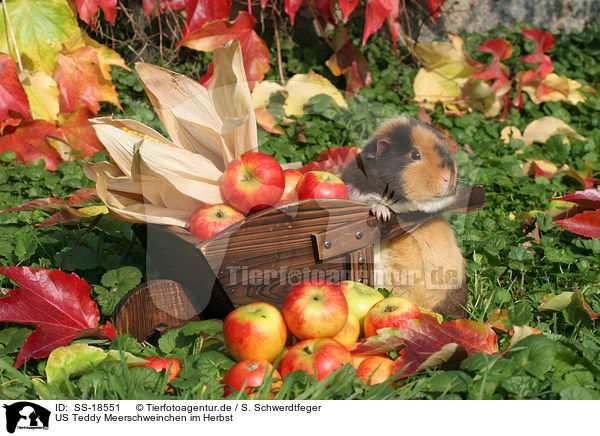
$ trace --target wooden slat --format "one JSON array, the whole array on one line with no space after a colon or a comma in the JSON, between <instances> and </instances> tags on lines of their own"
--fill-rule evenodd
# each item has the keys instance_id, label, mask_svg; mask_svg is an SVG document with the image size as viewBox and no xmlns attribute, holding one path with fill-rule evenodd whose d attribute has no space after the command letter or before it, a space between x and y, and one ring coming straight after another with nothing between
<instances>
[{"instance_id":1,"label":"wooden slat","mask_svg":"<svg viewBox=\"0 0 600 436\"><path fill-rule=\"evenodd\" d=\"M327 231L313 234L313 242L320 261L324 260L377 243L382 239L392 238L413 230L435 216L441 213L454 212L468 213L481 208L485 205L485 190L480 184L458 190L455 202L441 211L434 214L429 214L421 212L415 212L400 214L393 214L389 221L383 222L374 216L370 216L363 220L342 225ZM357 232L361 232L362 236L360 239L355 237ZM330 248L325 247L326 242L330 244Z\"/></svg>"}]
</instances>

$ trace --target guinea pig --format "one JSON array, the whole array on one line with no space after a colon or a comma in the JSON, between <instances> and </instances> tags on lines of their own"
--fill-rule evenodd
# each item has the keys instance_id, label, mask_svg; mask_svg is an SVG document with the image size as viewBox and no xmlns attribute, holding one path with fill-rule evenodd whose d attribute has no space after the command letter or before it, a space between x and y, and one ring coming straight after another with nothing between
<instances>
[{"instance_id":1,"label":"guinea pig","mask_svg":"<svg viewBox=\"0 0 600 436\"><path fill-rule=\"evenodd\" d=\"M454 203L458 176L457 166L449 152L446 137L428 125L410 118L400 117L386 122L379 126L369 139L363 150L342 172L341 177L347 186L350 199L370 204L373 212L379 219L386 220L391 216L390 210L399 213L419 211L433 214ZM388 240L382 240L376 258L375 270L377 277L375 285L387 288L395 295L405 297L422 308L455 317L464 317L467 300L465 273L465 262L456 241L453 230L442 215L436 215L425 223L408 233Z\"/></svg>"}]
</instances>

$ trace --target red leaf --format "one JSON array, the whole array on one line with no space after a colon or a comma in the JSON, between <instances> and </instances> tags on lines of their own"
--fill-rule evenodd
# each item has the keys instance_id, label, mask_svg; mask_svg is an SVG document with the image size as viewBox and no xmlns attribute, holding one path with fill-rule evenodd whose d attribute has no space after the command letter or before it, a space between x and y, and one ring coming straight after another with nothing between
<instances>
[{"instance_id":1,"label":"red leaf","mask_svg":"<svg viewBox=\"0 0 600 436\"><path fill-rule=\"evenodd\" d=\"M41 210L50 211L66 209L69 206L80 207L84 206L88 203L97 203L102 202L98 196L95 188L83 188L76 191L63 199L53 197L41 198L27 202L15 207L2 210L0 210L0 213L4 212L30 210L34 209Z\"/></svg>"},{"instance_id":2,"label":"red leaf","mask_svg":"<svg viewBox=\"0 0 600 436\"><path fill-rule=\"evenodd\" d=\"M335 53L330 57L326 64L334 75L338 76L344 74L346 78L346 92L350 95L356 95L360 88L370 86L371 80L371 74L366 59L360 50L352 45L349 39L347 31L342 28L337 32L334 42L336 49Z\"/></svg>"},{"instance_id":3,"label":"red leaf","mask_svg":"<svg viewBox=\"0 0 600 436\"><path fill-rule=\"evenodd\" d=\"M59 114L59 130L66 142L73 151L81 151L82 153L76 156L79 158L90 157L95 153L104 149L89 121L92 116L92 114L87 107L82 106L70 114Z\"/></svg>"},{"instance_id":4,"label":"red leaf","mask_svg":"<svg viewBox=\"0 0 600 436\"><path fill-rule=\"evenodd\" d=\"M146 14L148 18L150 18L154 10L155 14L153 15L158 15L162 14L168 10L176 10L185 8L188 0L147 0L143 0L143 6ZM158 2L158 8L155 10Z\"/></svg>"},{"instance_id":5,"label":"red leaf","mask_svg":"<svg viewBox=\"0 0 600 436\"><path fill-rule=\"evenodd\" d=\"M179 43L197 50L211 51L236 37L240 41L246 77L251 90L258 81L262 80L269 69L269 50L266 44L253 29L257 19L245 11L240 11L235 21L219 20L210 22L186 36ZM207 72L199 81L203 86L207 86L213 74L214 67L211 62Z\"/></svg>"},{"instance_id":6,"label":"red leaf","mask_svg":"<svg viewBox=\"0 0 600 436\"><path fill-rule=\"evenodd\" d=\"M102 8L106 20L113 24L115 24L117 0L76 0L76 4L79 16L84 22L93 27L94 27L94 18L98 13L98 9Z\"/></svg>"},{"instance_id":7,"label":"red leaf","mask_svg":"<svg viewBox=\"0 0 600 436\"><path fill-rule=\"evenodd\" d=\"M208 85L214 73L214 64L212 63L210 64L209 64L207 68L207 72L199 79L199 83L206 88Z\"/></svg>"},{"instance_id":8,"label":"red leaf","mask_svg":"<svg viewBox=\"0 0 600 436\"><path fill-rule=\"evenodd\" d=\"M570 218L555 221L555 224L565 227L577 234L588 237L600 239L600 210L596 210L592 211L585 211Z\"/></svg>"},{"instance_id":9,"label":"red leaf","mask_svg":"<svg viewBox=\"0 0 600 436\"><path fill-rule=\"evenodd\" d=\"M207 23L211 21L224 19L228 19L231 9L231 0L188 0L185 6L186 14L186 25L183 34L184 37L190 33L202 27Z\"/></svg>"},{"instance_id":10,"label":"red leaf","mask_svg":"<svg viewBox=\"0 0 600 436\"><path fill-rule=\"evenodd\" d=\"M443 6L444 2L444 0L426 0L425 2L428 9L430 13L430 15L432 19L436 19L439 15L441 11L441 7Z\"/></svg>"},{"instance_id":11,"label":"red leaf","mask_svg":"<svg viewBox=\"0 0 600 436\"><path fill-rule=\"evenodd\" d=\"M600 188L596 189L588 189L581 191L577 191L573 193L568 194L564 196L550 199L551 200L567 201L572 202L590 209L600 209Z\"/></svg>"},{"instance_id":12,"label":"red leaf","mask_svg":"<svg viewBox=\"0 0 600 436\"><path fill-rule=\"evenodd\" d=\"M99 326L100 329L104 330L107 336L110 340L112 340L117 336L117 332L115 326L109 321L108 321L104 324Z\"/></svg>"},{"instance_id":13,"label":"red leaf","mask_svg":"<svg viewBox=\"0 0 600 436\"><path fill-rule=\"evenodd\" d=\"M97 52L90 47L82 47L73 51L57 55L54 77L59 89L59 100L61 112L72 112L82 105L87 107L95 114L100 110L99 101L105 101L110 102L121 108L115 88L111 81L105 79L100 66Z\"/></svg>"},{"instance_id":14,"label":"red leaf","mask_svg":"<svg viewBox=\"0 0 600 436\"><path fill-rule=\"evenodd\" d=\"M20 351L14 366L18 369L27 359L47 357L51 351L59 347L68 345L82 329L95 328L100 317L96 304L90 297L90 286L75 274L70 275L59 270L34 269L27 267L0 268L0 272L18 283L19 289L9 290L9 297L0 298L0 320L32 325L38 327L27 339Z\"/></svg>"},{"instance_id":15,"label":"red leaf","mask_svg":"<svg viewBox=\"0 0 600 436\"><path fill-rule=\"evenodd\" d=\"M266 73L270 68L269 60L270 56L269 50L265 42L258 35L253 29L252 31L247 33L240 38L241 47L246 77L250 91L252 90L256 84L263 79Z\"/></svg>"},{"instance_id":16,"label":"red leaf","mask_svg":"<svg viewBox=\"0 0 600 436\"><path fill-rule=\"evenodd\" d=\"M344 23L346 23L350 14L353 12L356 7L358 3L358 0L339 0L339 3L343 16Z\"/></svg>"},{"instance_id":17,"label":"red leaf","mask_svg":"<svg viewBox=\"0 0 600 436\"><path fill-rule=\"evenodd\" d=\"M524 72L521 79L523 84L535 80L541 80L554 70L550 57L543 54L554 46L554 36L549 32L538 29L530 29L532 30L521 29L524 36L534 41L536 46L533 52L520 58L526 63L539 63L538 67ZM552 90L542 84L540 84L540 89L537 91L542 95L551 91Z\"/></svg>"},{"instance_id":18,"label":"red leaf","mask_svg":"<svg viewBox=\"0 0 600 436\"><path fill-rule=\"evenodd\" d=\"M297 11L302 3L303 0L285 0L284 3L284 8L285 12L289 15L292 26L294 25L294 21L295 15Z\"/></svg>"},{"instance_id":19,"label":"red leaf","mask_svg":"<svg viewBox=\"0 0 600 436\"><path fill-rule=\"evenodd\" d=\"M309 171L326 171L335 174L339 174L343 168L347 166L360 152L359 147L340 147L338 148L332 148L323 152L317 157L315 161L308 164L299 169L300 172L305 173Z\"/></svg>"},{"instance_id":20,"label":"red leaf","mask_svg":"<svg viewBox=\"0 0 600 436\"><path fill-rule=\"evenodd\" d=\"M211 51L233 39L240 39L242 36L251 31L256 23L256 19L249 13L244 11L240 11L237 18L233 21L225 19L213 20L183 37L178 44L197 50L204 51Z\"/></svg>"},{"instance_id":21,"label":"red leaf","mask_svg":"<svg viewBox=\"0 0 600 436\"><path fill-rule=\"evenodd\" d=\"M473 78L477 78L485 80L494 80L494 83L492 87L494 91L497 91L509 83L509 78L500 61L510 58L512 54L512 46L510 42L504 39L493 39L495 40L490 40L478 47L477 50L487 52L492 54L492 60L483 70L472 76Z\"/></svg>"},{"instance_id":22,"label":"red leaf","mask_svg":"<svg viewBox=\"0 0 600 436\"><path fill-rule=\"evenodd\" d=\"M0 136L0 153L10 150L16 153L18 159L27 162L34 162L39 158L43 158L46 163L46 169L52 170L56 170L58 165L61 161L59 153L47 142L46 138L51 137L62 139L59 131L55 125L46 121L40 120L26 120L11 132Z\"/></svg>"},{"instance_id":23,"label":"red leaf","mask_svg":"<svg viewBox=\"0 0 600 436\"><path fill-rule=\"evenodd\" d=\"M382 26L384 21L389 17L390 21L395 21L399 12L399 4L397 0L369 0L367 4L365 25L362 42L362 45L365 45L368 38Z\"/></svg>"},{"instance_id":24,"label":"red leaf","mask_svg":"<svg viewBox=\"0 0 600 436\"><path fill-rule=\"evenodd\" d=\"M364 344L353 350L352 355L384 350L404 344L399 357L394 363L394 371L400 371L405 365L409 365L403 374L403 377L417 370L421 364L448 345L457 344L465 351L467 356L482 352L490 354L498 351L497 337L491 328L481 323L464 319L460 319L440 324L433 315L421 313L418 318L402 321L397 328L385 329L381 332L383 340L376 337L371 338Z\"/></svg>"},{"instance_id":25,"label":"red leaf","mask_svg":"<svg viewBox=\"0 0 600 436\"><path fill-rule=\"evenodd\" d=\"M317 6L322 17L329 22L334 23L336 22L333 18L332 12L332 8L333 0L316 0L317 2Z\"/></svg>"},{"instance_id":26,"label":"red leaf","mask_svg":"<svg viewBox=\"0 0 600 436\"><path fill-rule=\"evenodd\" d=\"M0 53L0 124L9 118L9 110L20 114L27 119L31 118L30 108L28 99L19 79L16 68L16 64L8 54ZM10 125L15 123L6 123Z\"/></svg>"}]
</instances>

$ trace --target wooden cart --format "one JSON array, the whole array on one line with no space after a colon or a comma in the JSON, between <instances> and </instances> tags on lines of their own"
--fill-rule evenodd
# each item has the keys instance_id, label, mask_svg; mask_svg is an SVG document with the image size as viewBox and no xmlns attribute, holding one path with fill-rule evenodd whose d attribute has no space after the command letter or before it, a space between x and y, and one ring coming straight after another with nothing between
<instances>
[{"instance_id":1,"label":"wooden cart","mask_svg":"<svg viewBox=\"0 0 600 436\"><path fill-rule=\"evenodd\" d=\"M152 282L141 287L126 296L115 312L115 324L118 330L132 333L141 338L158 328L193 319L199 314L204 318L224 318L232 309L256 301L268 302L281 309L285 298L291 287L305 278L324 278L332 281L351 280L373 285L374 245L382 239L398 236L415 228L433 216L421 212L393 216L390 221L383 223L370 214L370 208L367 204L341 199L310 199L284 204L255 213L209 239L204 241L182 228L171 226L146 225L137 229L138 235L145 244L151 265L164 280ZM485 191L482 186L476 185L459 190L455 203L443 211L468 213L485 206Z\"/></svg>"}]
</instances>

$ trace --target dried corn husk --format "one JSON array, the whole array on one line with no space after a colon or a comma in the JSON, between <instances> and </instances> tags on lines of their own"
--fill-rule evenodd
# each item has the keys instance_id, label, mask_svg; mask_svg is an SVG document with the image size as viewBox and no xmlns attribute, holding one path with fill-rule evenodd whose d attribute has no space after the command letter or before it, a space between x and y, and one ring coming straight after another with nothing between
<instances>
[{"instance_id":1,"label":"dried corn husk","mask_svg":"<svg viewBox=\"0 0 600 436\"><path fill-rule=\"evenodd\" d=\"M248 151L257 151L256 121L250 93L246 80L239 42L235 40L214 51L214 75L208 89L182 75L150 64L138 63L136 67L149 98L172 140L166 138L146 125L133 120L122 120L107 116L90 120L100 140L104 145L113 162L84 163L84 171L88 177L96 182L98 194L114 216L125 221L187 226L190 214L201 205L223 203L220 182L226 165L234 158Z\"/></svg>"}]
</instances>

